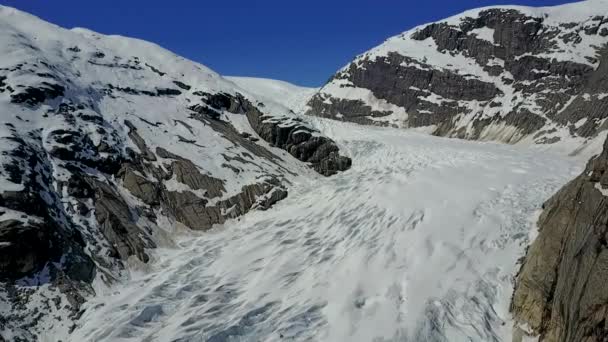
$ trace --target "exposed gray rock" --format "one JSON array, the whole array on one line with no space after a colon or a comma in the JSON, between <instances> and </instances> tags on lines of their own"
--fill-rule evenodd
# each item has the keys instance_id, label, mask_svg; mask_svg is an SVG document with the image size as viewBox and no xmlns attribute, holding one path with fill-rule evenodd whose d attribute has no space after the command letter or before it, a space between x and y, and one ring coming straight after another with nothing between
<instances>
[{"instance_id":1,"label":"exposed gray rock","mask_svg":"<svg viewBox=\"0 0 608 342\"><path fill-rule=\"evenodd\" d=\"M208 230L215 224L219 224L224 223L227 218L235 218L244 214L254 207L261 209L267 209L277 202L287 197L287 191L283 188L275 184L276 180L273 181L250 185L243 187L240 193L225 200L221 201L214 205L208 206L208 201L195 196L192 192L185 192L165 191L164 196L165 200L164 205L164 209L169 212L180 222L192 229L199 230Z\"/></svg>"},{"instance_id":2,"label":"exposed gray rock","mask_svg":"<svg viewBox=\"0 0 608 342\"><path fill-rule=\"evenodd\" d=\"M535 334L540 334L540 342L594 342L605 341L608 334L608 286L608 197L601 192L608 191L608 139L601 154L590 161L582 174L565 186L544 204L544 210L538 222L539 235L530 247L518 276L511 309L518 322L527 324Z\"/></svg>"},{"instance_id":3,"label":"exposed gray rock","mask_svg":"<svg viewBox=\"0 0 608 342\"><path fill-rule=\"evenodd\" d=\"M159 205L160 190L157 182L153 182L142 175L142 173L137 170L133 164L125 164L118 174L121 178L123 182L123 186L131 192L135 196L142 200L145 203L152 206Z\"/></svg>"},{"instance_id":4,"label":"exposed gray rock","mask_svg":"<svg viewBox=\"0 0 608 342\"><path fill-rule=\"evenodd\" d=\"M175 176L178 182L188 185L193 190L205 190L206 194L209 198L213 198L221 196L224 191L225 193L224 183L222 180L202 174L198 168L190 160L180 159L172 162L169 169Z\"/></svg>"},{"instance_id":5,"label":"exposed gray rock","mask_svg":"<svg viewBox=\"0 0 608 342\"><path fill-rule=\"evenodd\" d=\"M0 15L4 29L0 33L6 43L0 49L4 55L21 52L0 68L0 104L4 119L0 126L0 236L0 339L36 341L51 327L69 330L71 322L57 322L60 317L79 318L82 304L94 293L92 283L95 279L108 284L128 276L128 265L137 261L148 263L150 250L171 237L166 223L178 222L192 229L205 230L255 209L264 210L287 196L286 185L295 168L255 136L244 134L236 129L226 112L244 116L259 110L231 87L235 85L207 69L156 46L122 37L109 38L96 34L64 30L13 9L1 8ZM294 132L281 146L325 175L346 168L346 159L338 154L338 147L327 138ZM205 92L198 91L185 80L194 80ZM39 29L52 33L40 40ZM33 25L20 25L23 20L37 23ZM171 68L163 70L162 63L171 63ZM50 45L64 48L47 49ZM87 43L73 45L87 39Z\"/></svg>"},{"instance_id":6,"label":"exposed gray rock","mask_svg":"<svg viewBox=\"0 0 608 342\"><path fill-rule=\"evenodd\" d=\"M0 174L12 182L21 185L21 189L16 191L0 190L0 261L0 289L4 294L4 304L11 307L10 312L5 312L0 324L0 329L4 330L6 326L27 332L33 329L43 312L32 314L26 307L28 298L36 292L36 286L48 285L52 288L58 288L70 304L64 308L76 315L85 297L92 293L91 283L96 276L96 267L94 261L85 251L87 244L86 230L80 230L72 212L61 203L61 194L56 191L53 185L51 158L52 154L42 148L42 138L35 132L23 132L21 137L14 130L13 136L2 138L2 146L4 150L5 163L0 166ZM49 306L55 297L47 297L40 300ZM67 190L77 196L83 195L87 190L80 191ZM28 284L28 286L15 286L16 282Z\"/></svg>"},{"instance_id":7,"label":"exposed gray rock","mask_svg":"<svg viewBox=\"0 0 608 342\"><path fill-rule=\"evenodd\" d=\"M250 148L256 146L249 137L243 136L221 122L218 118L223 110L238 114L245 114L251 126L260 137L274 146L284 149L299 160L310 163L317 172L327 176L349 169L352 163L349 157L339 156L339 149L335 142L328 138L323 136L298 120L287 116L281 117L266 115L249 101L239 94L235 96L223 93L212 95L201 92L193 93L203 97L203 103L189 107L199 115L194 117L200 120L205 120L217 130L222 132L232 141L238 141L240 145L247 146L254 153L258 154L259 148Z\"/></svg>"},{"instance_id":8,"label":"exposed gray rock","mask_svg":"<svg viewBox=\"0 0 608 342\"><path fill-rule=\"evenodd\" d=\"M129 136L134 143L138 148L142 154L143 158L149 161L156 161L156 156L149 149L146 144L144 140L137 132L137 130L133 124L129 121L125 119L125 124L129 129Z\"/></svg>"},{"instance_id":9,"label":"exposed gray rock","mask_svg":"<svg viewBox=\"0 0 608 342\"><path fill-rule=\"evenodd\" d=\"M146 234L142 234L142 228L136 224L134 215L132 214L131 209L118 193L107 184L93 179L89 179L90 184L95 190L95 216L100 228L100 229L113 248L112 256L125 260L129 257L133 255L139 258L142 262L147 262L149 258L145 251L146 248L152 248L156 246L153 241L145 238Z\"/></svg>"},{"instance_id":10,"label":"exposed gray rock","mask_svg":"<svg viewBox=\"0 0 608 342\"><path fill-rule=\"evenodd\" d=\"M184 158L161 148L157 148L158 157L173 160L166 166L167 172L159 170L147 165L143 158L135 159L136 163L126 163L118 174L122 180L122 184L130 193L154 208L161 208L166 215L194 230L208 230L215 224L224 223L226 219L241 216L253 208L266 209L287 196L287 192L279 180L274 178L264 182L244 186L240 193L226 199L217 201L213 205L209 204L211 199L221 197L226 192L223 181L203 174L195 164ZM166 188L162 181L175 176L175 180L189 187L192 191L175 191ZM137 246L150 247L142 243L141 239L135 239L135 250L144 250ZM133 245L131 236L123 233L128 242L127 246ZM193 191L204 190L204 196L197 195ZM128 222L127 216L125 227L135 229ZM114 194L113 200L118 202L119 207L123 206ZM127 248L127 256L132 254L133 248ZM123 218L127 212L122 213Z\"/></svg>"},{"instance_id":11,"label":"exposed gray rock","mask_svg":"<svg viewBox=\"0 0 608 342\"><path fill-rule=\"evenodd\" d=\"M38 88L30 87L25 87L22 91L15 93L11 95L11 101L15 103L19 104L23 103L29 105L37 105L43 102L48 99L53 99L63 95L65 91L64 87L56 83L42 82Z\"/></svg>"}]
</instances>

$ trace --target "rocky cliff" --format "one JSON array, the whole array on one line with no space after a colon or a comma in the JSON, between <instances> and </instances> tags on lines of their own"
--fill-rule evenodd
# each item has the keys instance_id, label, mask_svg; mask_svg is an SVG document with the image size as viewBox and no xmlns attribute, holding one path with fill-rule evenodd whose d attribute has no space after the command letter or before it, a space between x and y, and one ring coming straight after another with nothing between
<instances>
[{"instance_id":1,"label":"rocky cliff","mask_svg":"<svg viewBox=\"0 0 608 342\"><path fill-rule=\"evenodd\" d=\"M608 316L608 227L608 139L602 153L590 161L583 173L564 187L544 204L544 210L538 222L539 235L529 248L522 267L517 277L517 283L512 303L512 310L517 321L532 335L540 334L540 342L594 342L605 341L608 336L608 327L606 323Z\"/></svg>"},{"instance_id":2,"label":"rocky cliff","mask_svg":"<svg viewBox=\"0 0 608 342\"><path fill-rule=\"evenodd\" d=\"M582 143L606 128L608 113L608 0L590 0L556 7L534 8L513 6L476 9L435 23L420 26L389 39L379 46L361 55L334 75L308 102L308 114L365 124L411 127L428 127L435 135L481 140L494 140L511 143L524 140L538 144L554 144L568 139Z\"/></svg>"},{"instance_id":3,"label":"rocky cliff","mask_svg":"<svg viewBox=\"0 0 608 342\"><path fill-rule=\"evenodd\" d=\"M339 154L337 145L301 120L291 119L289 109L275 103L263 103L244 90L205 67L177 56L153 44L117 36L106 36L82 29L65 30L13 9L0 6L0 173L0 335L13 340L33 340L50 326L69 331L82 303L95 292L94 288L128 276L128 264L144 264L150 261L150 249L168 244L179 227L203 231L255 209L264 210L287 196L291 178L311 168L326 176L350 168L350 159Z\"/></svg>"}]
</instances>

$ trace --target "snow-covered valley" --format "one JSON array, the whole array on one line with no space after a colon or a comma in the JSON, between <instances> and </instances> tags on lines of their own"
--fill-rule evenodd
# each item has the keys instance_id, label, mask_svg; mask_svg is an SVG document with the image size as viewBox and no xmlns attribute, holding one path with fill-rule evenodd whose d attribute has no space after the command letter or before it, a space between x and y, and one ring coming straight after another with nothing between
<instances>
[{"instance_id":1,"label":"snow-covered valley","mask_svg":"<svg viewBox=\"0 0 608 342\"><path fill-rule=\"evenodd\" d=\"M318 120L315 125L334 138L354 161L352 169L334 177L327 178L311 175L293 177L289 197L265 212L256 211L203 234L184 233L175 238L175 247L157 249L153 254L153 261L144 269L135 270L127 283L99 290L98 297L90 299L73 335L63 337L68 341L464 341L511 341L512 324L508 309L518 262L535 231L535 216L542 202L580 171L583 161L531 149L491 143L468 142L434 137L397 129L368 127Z\"/></svg>"},{"instance_id":2,"label":"snow-covered valley","mask_svg":"<svg viewBox=\"0 0 608 342\"><path fill-rule=\"evenodd\" d=\"M108 36L81 28L65 29L13 8L0 6L0 253L0 342L246 342L271 341L368 342L601 342L608 336L608 175L608 13L608 0L592 0L548 8L508 7L483 8L406 31L353 60L320 88L307 88L271 79L225 76L152 43L120 36Z\"/></svg>"}]
</instances>

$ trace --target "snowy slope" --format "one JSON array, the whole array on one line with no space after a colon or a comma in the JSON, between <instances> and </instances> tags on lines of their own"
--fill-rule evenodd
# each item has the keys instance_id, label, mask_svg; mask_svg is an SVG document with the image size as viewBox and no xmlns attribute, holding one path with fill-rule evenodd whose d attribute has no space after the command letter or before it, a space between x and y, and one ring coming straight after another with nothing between
<instances>
[{"instance_id":1,"label":"snowy slope","mask_svg":"<svg viewBox=\"0 0 608 342\"><path fill-rule=\"evenodd\" d=\"M367 124L406 127L425 127L437 135L479 140L494 140L511 143L521 142L536 144L564 144L579 147L604 129L608 111L607 53L608 31L608 0L589 0L560 6L539 8L515 6L488 7L472 10L438 22L419 26L391 38L360 56L339 71L308 103L308 114Z\"/></svg>"},{"instance_id":2,"label":"snowy slope","mask_svg":"<svg viewBox=\"0 0 608 342\"><path fill-rule=\"evenodd\" d=\"M313 94L318 91L318 88L302 87L286 82L277 80L260 78L229 76L231 77L224 77L254 95L259 99L267 99L272 102L277 102L296 113L300 113L303 109L306 103Z\"/></svg>"},{"instance_id":3,"label":"snowy slope","mask_svg":"<svg viewBox=\"0 0 608 342\"><path fill-rule=\"evenodd\" d=\"M177 248L159 250L158 263L134 276L131 282L92 301L69 341L362 341L445 341L464 342L511 341L511 323L508 311L517 259L523 255L534 227L534 216L543 200L580 170L580 161L504 145L448 140L396 129L366 127L320 120L318 126L338 140L354 158L353 168L334 179L302 179L295 185L294 194L269 211L253 213L206 236L184 236Z\"/></svg>"}]
</instances>

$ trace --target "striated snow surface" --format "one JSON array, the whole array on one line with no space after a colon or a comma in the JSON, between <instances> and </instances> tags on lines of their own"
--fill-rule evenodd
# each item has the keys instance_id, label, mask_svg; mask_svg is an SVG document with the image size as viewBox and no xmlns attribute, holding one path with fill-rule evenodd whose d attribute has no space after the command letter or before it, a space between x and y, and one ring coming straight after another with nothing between
<instances>
[{"instance_id":1,"label":"striated snow surface","mask_svg":"<svg viewBox=\"0 0 608 342\"><path fill-rule=\"evenodd\" d=\"M289 197L267 212L254 212L203 235L186 234L179 238L175 248L157 250L150 268L135 271L130 282L111 288L89 302L75 332L63 341L362 341L480 341L511 341L511 323L508 308L516 265L535 230L534 218L542 202L580 170L581 161L512 146L451 140L396 129L368 127L317 119L316 124L324 133L334 137L353 158L354 168L336 177L295 176Z\"/></svg>"}]
</instances>

